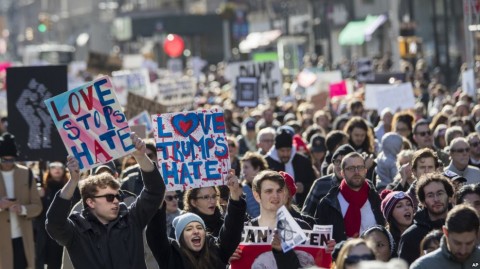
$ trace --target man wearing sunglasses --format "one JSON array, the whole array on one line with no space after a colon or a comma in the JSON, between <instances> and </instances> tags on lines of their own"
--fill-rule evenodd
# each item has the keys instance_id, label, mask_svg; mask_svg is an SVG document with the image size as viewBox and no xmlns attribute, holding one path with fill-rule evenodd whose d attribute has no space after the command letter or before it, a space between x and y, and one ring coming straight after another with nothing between
<instances>
[{"instance_id":1,"label":"man wearing sunglasses","mask_svg":"<svg viewBox=\"0 0 480 269\"><path fill-rule=\"evenodd\" d=\"M136 135L132 133L131 137L136 150L133 154L141 169L142 177L144 181L144 189L134 203L127 208L119 191L120 187L119 183L109 173L103 173L89 177L80 183L80 190L85 209L81 213L75 212L69 215L70 202L80 178L78 161L70 155L67 163L70 173L70 179L54 199L47 213L46 229L50 236L60 244L66 247L75 268L146 268L145 262L142 232L150 219L155 213L162 202L165 191L165 186L159 172L152 161L147 157L145 143Z\"/></svg>"},{"instance_id":2,"label":"man wearing sunglasses","mask_svg":"<svg viewBox=\"0 0 480 269\"><path fill-rule=\"evenodd\" d=\"M472 133L470 133L467 137L468 142L470 147L470 156L469 165L475 166L476 167L480 169L480 134L476 132Z\"/></svg>"},{"instance_id":3,"label":"man wearing sunglasses","mask_svg":"<svg viewBox=\"0 0 480 269\"><path fill-rule=\"evenodd\" d=\"M418 121L414 124L413 131L413 139L415 143L416 149L431 148L433 148L433 140L431 130L430 130L428 121L422 119Z\"/></svg>"},{"instance_id":4,"label":"man wearing sunglasses","mask_svg":"<svg viewBox=\"0 0 480 269\"><path fill-rule=\"evenodd\" d=\"M32 219L40 214L43 208L41 200L38 193L36 183L31 170L26 167L16 163L17 151L15 141L15 137L9 133L4 133L0 138L0 268L35 268L35 262L34 238L32 224Z\"/></svg>"},{"instance_id":5,"label":"man wearing sunglasses","mask_svg":"<svg viewBox=\"0 0 480 269\"><path fill-rule=\"evenodd\" d=\"M462 177L466 178L467 180L466 184L474 184L480 182L480 169L476 167L469 165L470 155L470 147L467 138L459 137L452 140L450 144L450 153L451 161L448 167L445 168L445 170L449 170L457 174Z\"/></svg>"}]
</instances>

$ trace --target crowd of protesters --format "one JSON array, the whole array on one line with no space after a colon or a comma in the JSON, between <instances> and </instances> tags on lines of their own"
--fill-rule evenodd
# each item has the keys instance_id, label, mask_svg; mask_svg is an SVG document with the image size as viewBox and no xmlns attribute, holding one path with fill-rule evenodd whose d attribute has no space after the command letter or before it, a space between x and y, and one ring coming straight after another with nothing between
<instances>
[{"instance_id":1,"label":"crowd of protesters","mask_svg":"<svg viewBox=\"0 0 480 269\"><path fill-rule=\"evenodd\" d=\"M79 174L77 161L73 158L48 163L41 174L17 161L18 152L14 134L8 133L8 120L2 119L0 128L0 268L167 268L227 268L231 262L242 258L242 250L238 247L243 226L263 226L275 230L277 210L284 205L303 229L312 229L314 224L333 225L333 240L329 241L327 250L333 258L332 268L357 268L361 261L375 260L385 262L397 257L407 263L410 268L471 268L480 262L479 236L480 192L480 107L477 99L457 89L449 90L436 75L430 78L423 67L407 74L407 80L414 85L417 102L414 108L400 111L388 108L381 111L364 109L364 85L357 82L353 93L321 107L303 96L304 89L293 80L284 82L282 97L270 99L252 109L238 108L229 96L231 88L223 76L224 64L210 67L199 84L194 108L223 107L228 146L232 168L226 180L228 186L206 187L185 191L165 191L165 185L155 165L157 150L153 141L132 136L137 151L131 156L102 165L86 173ZM278 268L299 268L303 266L294 251L283 253L278 235L275 231L270 245ZM344 64L337 67L347 76L352 72L351 66ZM388 70L388 61L378 60L376 69ZM321 59L316 68L329 69ZM306 58L305 67L315 63Z\"/></svg>"}]
</instances>

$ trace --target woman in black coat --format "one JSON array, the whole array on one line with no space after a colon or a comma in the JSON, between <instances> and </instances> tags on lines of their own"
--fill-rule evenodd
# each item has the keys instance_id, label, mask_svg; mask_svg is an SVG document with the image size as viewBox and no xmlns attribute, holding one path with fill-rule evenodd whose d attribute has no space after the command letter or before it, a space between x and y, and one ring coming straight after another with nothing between
<instances>
[{"instance_id":1,"label":"woman in black coat","mask_svg":"<svg viewBox=\"0 0 480 269\"><path fill-rule=\"evenodd\" d=\"M229 258L233 253L241 240L241 234L243 230L243 220L246 213L246 201L241 197L242 190L233 171L231 171L227 178L227 184L230 190L230 197L225 218L225 222L220 230L218 237L214 237L207 233L205 222L197 215L193 213L188 213L181 215L174 219L173 224L175 228L175 239L168 238L166 234L166 223L165 206L162 207L153 218L147 228L146 235L148 244L160 268L165 269L186 269L190 268L207 269L215 268L224 269L228 263Z\"/></svg>"}]
</instances>

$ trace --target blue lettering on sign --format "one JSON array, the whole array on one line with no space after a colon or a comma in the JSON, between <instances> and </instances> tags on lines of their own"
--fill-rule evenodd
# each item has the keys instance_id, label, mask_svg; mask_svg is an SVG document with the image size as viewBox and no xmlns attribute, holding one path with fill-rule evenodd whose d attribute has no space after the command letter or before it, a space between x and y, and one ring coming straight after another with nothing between
<instances>
[{"instance_id":1,"label":"blue lettering on sign","mask_svg":"<svg viewBox=\"0 0 480 269\"><path fill-rule=\"evenodd\" d=\"M79 165L79 168L82 169L84 168L82 157L84 157L86 158L89 165L91 165L94 163L91 155L89 150L87 146L83 141L80 145L82 149L82 151L78 151L77 147L76 146L72 146L71 149L74 156L78 161Z\"/></svg>"},{"instance_id":2,"label":"blue lettering on sign","mask_svg":"<svg viewBox=\"0 0 480 269\"><path fill-rule=\"evenodd\" d=\"M209 180L213 180L220 179L221 177L217 170L218 162L217 160L207 160L205 162L206 178Z\"/></svg>"}]
</instances>

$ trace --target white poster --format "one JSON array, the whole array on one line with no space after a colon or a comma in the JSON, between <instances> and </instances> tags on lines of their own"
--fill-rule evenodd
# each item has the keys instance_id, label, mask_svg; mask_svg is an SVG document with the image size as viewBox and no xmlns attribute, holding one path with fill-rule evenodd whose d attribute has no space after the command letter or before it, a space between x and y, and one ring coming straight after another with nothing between
<instances>
[{"instance_id":1,"label":"white poster","mask_svg":"<svg viewBox=\"0 0 480 269\"><path fill-rule=\"evenodd\" d=\"M307 96L307 97L311 97L320 93L321 92L329 92L331 83L338 83L342 81L342 76L341 71L337 70L335 71L322 72L316 73L317 77L316 81L312 86L308 87L306 92Z\"/></svg>"},{"instance_id":2,"label":"white poster","mask_svg":"<svg viewBox=\"0 0 480 269\"><path fill-rule=\"evenodd\" d=\"M415 104L415 98L413 90L411 83L404 83L400 84L367 84L365 87L365 109L376 109L380 113L383 109L388 107L393 111L395 111L407 109L414 108Z\"/></svg>"},{"instance_id":3,"label":"white poster","mask_svg":"<svg viewBox=\"0 0 480 269\"><path fill-rule=\"evenodd\" d=\"M150 92L151 90L149 74L147 69L140 69L138 70L124 70L112 72L112 81L115 86L116 95L118 100L122 106L126 106L127 102L128 92L131 92L143 96L149 96L152 94Z\"/></svg>"},{"instance_id":4,"label":"white poster","mask_svg":"<svg viewBox=\"0 0 480 269\"><path fill-rule=\"evenodd\" d=\"M462 73L462 88L463 92L467 93L468 95L472 97L476 97L476 87L474 73L473 69L468 69Z\"/></svg>"},{"instance_id":5,"label":"white poster","mask_svg":"<svg viewBox=\"0 0 480 269\"><path fill-rule=\"evenodd\" d=\"M308 238L299 225L293 218L284 205L278 209L277 214L277 228L281 238L281 243L282 249L284 253L305 242Z\"/></svg>"}]
</instances>

